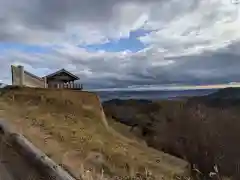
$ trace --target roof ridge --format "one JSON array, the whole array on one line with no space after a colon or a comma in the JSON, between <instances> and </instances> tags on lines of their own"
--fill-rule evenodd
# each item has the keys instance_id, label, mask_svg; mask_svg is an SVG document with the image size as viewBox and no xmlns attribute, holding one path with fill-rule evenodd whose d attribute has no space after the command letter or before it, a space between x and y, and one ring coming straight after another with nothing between
<instances>
[{"instance_id":1,"label":"roof ridge","mask_svg":"<svg viewBox=\"0 0 240 180\"><path fill-rule=\"evenodd\" d=\"M57 73L64 72L73 77L77 80L80 79L79 77L73 74L67 70L63 68L53 73L49 74L43 77L50 77L56 75Z\"/></svg>"}]
</instances>

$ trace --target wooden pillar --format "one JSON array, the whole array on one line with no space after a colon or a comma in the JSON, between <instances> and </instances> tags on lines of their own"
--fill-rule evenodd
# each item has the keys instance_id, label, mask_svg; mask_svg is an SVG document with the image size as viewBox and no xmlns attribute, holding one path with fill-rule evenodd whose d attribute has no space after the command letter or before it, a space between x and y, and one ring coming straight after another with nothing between
<instances>
[{"instance_id":1,"label":"wooden pillar","mask_svg":"<svg viewBox=\"0 0 240 180\"><path fill-rule=\"evenodd\" d=\"M73 81L71 81L70 84L70 88L73 89Z\"/></svg>"},{"instance_id":2,"label":"wooden pillar","mask_svg":"<svg viewBox=\"0 0 240 180\"><path fill-rule=\"evenodd\" d=\"M44 88L47 88L47 78L46 77L42 78L44 79Z\"/></svg>"}]
</instances>

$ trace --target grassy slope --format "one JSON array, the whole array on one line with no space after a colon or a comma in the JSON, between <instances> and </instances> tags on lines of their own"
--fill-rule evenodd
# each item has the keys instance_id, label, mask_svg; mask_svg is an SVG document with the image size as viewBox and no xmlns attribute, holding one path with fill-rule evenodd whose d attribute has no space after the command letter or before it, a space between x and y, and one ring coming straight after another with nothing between
<instances>
[{"instance_id":1,"label":"grassy slope","mask_svg":"<svg viewBox=\"0 0 240 180\"><path fill-rule=\"evenodd\" d=\"M231 88L220 91L207 97L194 98L184 101L159 101L148 103L135 100L121 101L110 101L103 104L107 117L112 117L119 121L124 119L128 119L128 124L138 124L137 131L147 132L145 136L141 133L140 137L146 140L149 145L163 151L185 158L199 169L206 176L213 171L213 166L217 165L221 174L229 177L234 176L235 179L240 179L239 163L240 159L240 146L238 142L239 139L240 123L239 119L240 115L240 101L239 99L240 89ZM125 112L124 114L120 112Z\"/></svg>"},{"instance_id":2,"label":"grassy slope","mask_svg":"<svg viewBox=\"0 0 240 180\"><path fill-rule=\"evenodd\" d=\"M111 128L107 126L101 105L96 95L91 93L67 90L58 90L40 89L23 88L19 89L11 89L2 91L0 98L0 116L5 118L13 124L17 131L22 133L37 146L58 163L62 164L73 172L78 177L80 172L83 173L83 165L85 169L94 169L97 173L103 169L105 174L111 176L111 175L124 176L131 175L136 172L145 172L145 169L149 170L156 176L163 176L167 179L172 179L173 174L181 174L186 171L186 162L142 145L136 141L127 138Z\"/></svg>"}]
</instances>

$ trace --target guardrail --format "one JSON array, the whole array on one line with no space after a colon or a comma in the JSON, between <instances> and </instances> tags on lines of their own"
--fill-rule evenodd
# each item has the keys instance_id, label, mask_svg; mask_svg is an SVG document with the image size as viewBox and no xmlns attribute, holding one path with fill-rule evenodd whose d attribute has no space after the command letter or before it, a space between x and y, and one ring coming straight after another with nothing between
<instances>
[{"instance_id":1,"label":"guardrail","mask_svg":"<svg viewBox=\"0 0 240 180\"><path fill-rule=\"evenodd\" d=\"M18 153L28 162L34 165L38 171L41 171L41 174L45 174L43 175L50 178L45 180L76 180L76 178L75 178L66 171L60 166L58 165L45 154L40 150L36 147L22 135L12 131L11 129L5 120L0 120L0 135L5 137L8 142L15 150Z\"/></svg>"}]
</instances>

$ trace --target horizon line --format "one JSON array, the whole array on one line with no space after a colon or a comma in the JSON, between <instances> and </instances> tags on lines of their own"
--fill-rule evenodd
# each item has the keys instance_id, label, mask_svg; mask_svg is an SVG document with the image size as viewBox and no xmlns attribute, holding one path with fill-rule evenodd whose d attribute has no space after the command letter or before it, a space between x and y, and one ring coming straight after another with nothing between
<instances>
[{"instance_id":1,"label":"horizon line","mask_svg":"<svg viewBox=\"0 0 240 180\"><path fill-rule=\"evenodd\" d=\"M138 91L142 91L146 90L153 91L162 90L166 91L171 90L209 90L229 88L240 88L240 83L230 83L228 84L223 84L205 85L196 85L198 86L190 85L178 86L168 85L162 86L164 85L153 85L135 86L131 86L123 88L109 88L93 89L89 89L92 91L127 91L131 90Z\"/></svg>"}]
</instances>

